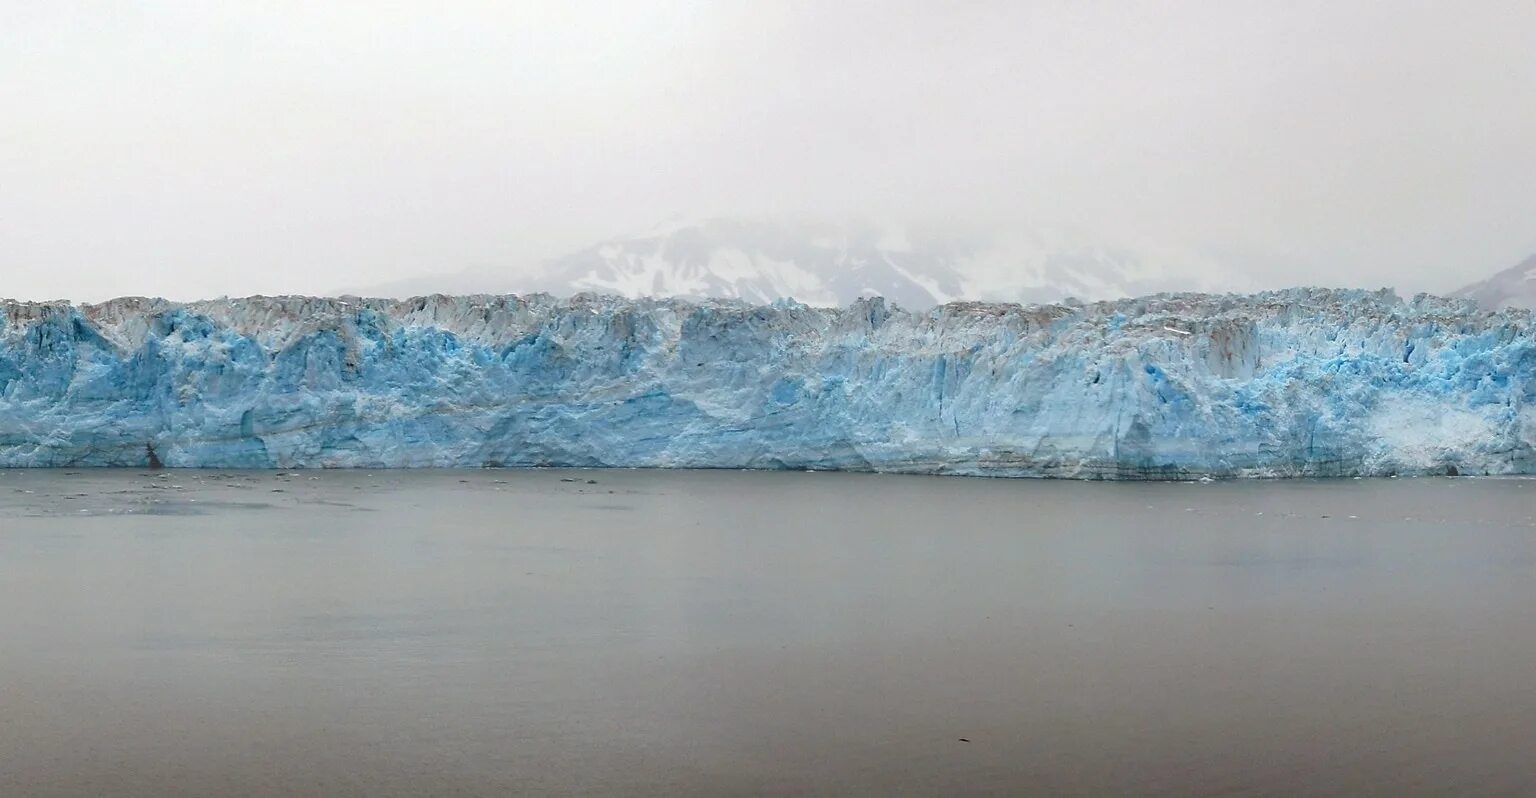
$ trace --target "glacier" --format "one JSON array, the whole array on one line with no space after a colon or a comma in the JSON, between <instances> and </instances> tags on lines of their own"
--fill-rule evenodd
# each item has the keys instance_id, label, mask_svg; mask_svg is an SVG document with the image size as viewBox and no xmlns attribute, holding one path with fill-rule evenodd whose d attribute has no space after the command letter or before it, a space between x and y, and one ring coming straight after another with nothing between
<instances>
[{"instance_id":1,"label":"glacier","mask_svg":"<svg viewBox=\"0 0 1536 798\"><path fill-rule=\"evenodd\" d=\"M1536 344L1529 310L1479 311L1471 301L1358 290L1297 289L1251 295L1169 294L1108 302L1030 306L960 302L912 312L875 297L836 309L784 301L758 306L736 301L533 295L428 296L403 301L359 298L262 297L183 303L133 297L93 305L0 301L0 467L144 466L242 468L554 466L844 470L933 474L1128 479L1534 473L1536 469Z\"/></svg>"}]
</instances>

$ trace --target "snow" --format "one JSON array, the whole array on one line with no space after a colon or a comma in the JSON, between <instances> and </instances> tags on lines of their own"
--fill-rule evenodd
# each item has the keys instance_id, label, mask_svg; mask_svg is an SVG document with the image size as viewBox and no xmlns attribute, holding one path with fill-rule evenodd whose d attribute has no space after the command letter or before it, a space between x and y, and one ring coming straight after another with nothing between
<instances>
[{"instance_id":1,"label":"snow","mask_svg":"<svg viewBox=\"0 0 1536 798\"><path fill-rule=\"evenodd\" d=\"M1507 308L1536 308L1536 254L1517 265L1498 273L1486 280L1465 287L1455 292L1453 296L1474 299L1484 308L1491 310Z\"/></svg>"},{"instance_id":2,"label":"snow","mask_svg":"<svg viewBox=\"0 0 1536 798\"><path fill-rule=\"evenodd\" d=\"M446 291L465 293L548 292L561 297L587 291L630 297L667 296L736 298L764 304L787 298L819 306L843 305L862 296L878 295L909 309L924 311L953 300L1025 301L1102 300L1169 290L1226 290L1236 287L1229 278L1216 283L1202 275L1225 274L1220 265L1195 258L1185 249L1163 250L1141 241L1131 248L1102 246L1103 240L1036 227L989 233L936 226L846 221L733 218L690 219L679 217L643 233L602 242L537 265L508 265L346 289L345 295L404 297Z\"/></svg>"},{"instance_id":3,"label":"snow","mask_svg":"<svg viewBox=\"0 0 1536 798\"><path fill-rule=\"evenodd\" d=\"M843 305L862 296L880 295L905 308L924 311L954 300L1017 301L1105 300L1172 290L1217 291L1245 287L1229 268L1189 248L1141 240L1108 239L1036 226L999 228L988 231L945 225L769 218L677 218L637 235L608 240L539 264L509 264L367 286L349 286L343 295L403 297L447 291L469 294L547 292L562 297L589 290L629 297L667 296L735 298L764 304L787 298L819 306Z\"/></svg>"},{"instance_id":4,"label":"snow","mask_svg":"<svg viewBox=\"0 0 1536 798\"><path fill-rule=\"evenodd\" d=\"M1529 311L1478 312L1471 302L1358 291L1302 289L1247 296L1182 294L1071 306L955 303L913 313L876 298L824 309L782 299L768 306L728 300L628 299L611 296L433 296L402 300L273 297L180 304L136 297L93 306L0 302L0 466L145 466L151 451L168 466L241 467L575 466L835 469L919 473L1130 479L1441 474L1536 474L1536 350Z\"/></svg>"},{"instance_id":5,"label":"snow","mask_svg":"<svg viewBox=\"0 0 1536 798\"><path fill-rule=\"evenodd\" d=\"M889 256L885 256L885 263L904 279L926 291L938 304L947 304L960 298L946 292L938 280L915 272L904 267Z\"/></svg>"}]
</instances>

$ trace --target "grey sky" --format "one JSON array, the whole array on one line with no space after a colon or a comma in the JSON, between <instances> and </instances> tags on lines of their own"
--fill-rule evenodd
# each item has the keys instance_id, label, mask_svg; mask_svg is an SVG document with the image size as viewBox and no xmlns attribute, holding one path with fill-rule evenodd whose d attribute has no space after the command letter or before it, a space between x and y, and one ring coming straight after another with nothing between
<instances>
[{"instance_id":1,"label":"grey sky","mask_svg":"<svg viewBox=\"0 0 1536 798\"><path fill-rule=\"evenodd\" d=\"M92 2L0 0L0 295L34 298L307 292L498 263L512 269L675 214L798 213L963 219L989 224L1066 225L1111 239L1144 240L1213 254L1262 283L1394 284L1405 290L1448 290L1536 252L1536 0L1456 2L1050 2L563 0L507 2Z\"/></svg>"}]
</instances>

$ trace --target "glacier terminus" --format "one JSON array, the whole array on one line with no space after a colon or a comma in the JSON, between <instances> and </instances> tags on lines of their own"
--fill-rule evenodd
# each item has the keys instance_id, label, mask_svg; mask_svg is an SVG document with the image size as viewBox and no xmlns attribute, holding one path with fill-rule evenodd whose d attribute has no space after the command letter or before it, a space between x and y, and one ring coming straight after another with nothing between
<instances>
[{"instance_id":1,"label":"glacier terminus","mask_svg":"<svg viewBox=\"0 0 1536 798\"><path fill-rule=\"evenodd\" d=\"M844 470L936 474L1121 479L1536 473L1536 344L1529 310L1482 311L1469 301L1356 290L1295 289L1251 295L1170 294L1089 304L1022 305L955 303L913 312L875 298L827 309L785 300L762 306L736 301L533 295L430 296L401 301L354 298L262 297L184 303L130 297L97 304L0 302L0 467L147 466L241 468L533 467L538 466Z\"/></svg>"}]
</instances>

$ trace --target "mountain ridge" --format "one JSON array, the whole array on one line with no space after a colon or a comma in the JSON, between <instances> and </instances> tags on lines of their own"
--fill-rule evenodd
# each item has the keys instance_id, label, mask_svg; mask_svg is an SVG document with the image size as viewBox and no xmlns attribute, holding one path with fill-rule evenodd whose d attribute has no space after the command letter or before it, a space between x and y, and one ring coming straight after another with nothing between
<instances>
[{"instance_id":1,"label":"mountain ridge","mask_svg":"<svg viewBox=\"0 0 1536 798\"><path fill-rule=\"evenodd\" d=\"M445 275L348 288L343 294L392 297L429 293L548 293L564 297L590 290L624 297L659 296L738 298L761 304L788 298L818 306L843 306L858 298L879 295L908 308L928 308L953 300L1041 302L1073 298L1088 301L1145 295L1175 290L1210 290L1225 287L1203 275L1209 268L1172 267L1146 261L1126 249L1085 245L1060 232L1039 230L986 233L948 233L933 226L722 217L670 223L634 236L612 238L514 273L479 267Z\"/></svg>"},{"instance_id":2,"label":"mountain ridge","mask_svg":"<svg viewBox=\"0 0 1536 798\"><path fill-rule=\"evenodd\" d=\"M1481 306L1489 310L1498 310L1506 308L1536 308L1536 253L1525 260L1486 279L1464 287L1452 293L1452 297L1473 299Z\"/></svg>"}]
</instances>

